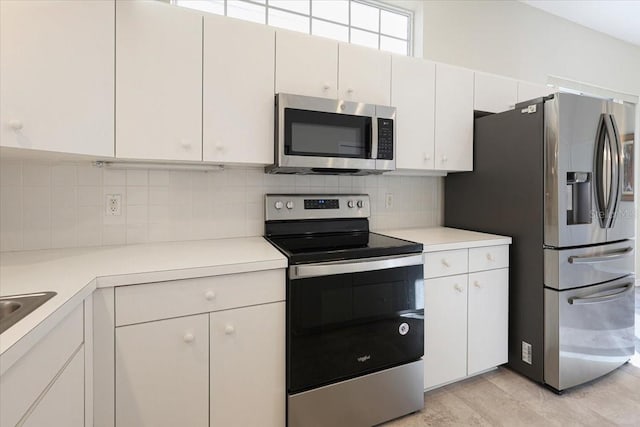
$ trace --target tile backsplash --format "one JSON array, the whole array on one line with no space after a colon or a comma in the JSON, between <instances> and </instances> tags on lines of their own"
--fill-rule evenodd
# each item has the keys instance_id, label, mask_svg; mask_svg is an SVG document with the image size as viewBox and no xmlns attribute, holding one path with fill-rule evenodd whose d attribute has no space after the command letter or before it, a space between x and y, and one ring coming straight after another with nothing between
<instances>
[{"instance_id":1,"label":"tile backsplash","mask_svg":"<svg viewBox=\"0 0 640 427\"><path fill-rule=\"evenodd\" d=\"M122 170L100 169L88 163L66 163L8 159L0 161L0 251L9 251L127 244L179 240L190 240L263 235L264 222L264 193L365 193L370 195L372 208L371 229L401 228L442 225L443 177L423 177L369 176L363 177L341 176L265 175L262 168L238 167L212 172L149 170ZM107 194L121 194L122 206L120 216L107 216L105 199ZM386 194L392 194L392 207L385 207Z\"/></svg>"}]
</instances>

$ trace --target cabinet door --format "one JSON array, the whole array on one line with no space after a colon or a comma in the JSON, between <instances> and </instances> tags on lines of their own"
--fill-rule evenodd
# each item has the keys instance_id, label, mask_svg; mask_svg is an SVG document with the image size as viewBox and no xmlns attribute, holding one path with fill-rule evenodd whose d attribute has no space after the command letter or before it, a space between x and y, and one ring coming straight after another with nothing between
<instances>
[{"instance_id":1,"label":"cabinet door","mask_svg":"<svg viewBox=\"0 0 640 427\"><path fill-rule=\"evenodd\" d=\"M507 362L508 356L508 268L469 274L468 339L468 374L471 375Z\"/></svg>"},{"instance_id":2,"label":"cabinet door","mask_svg":"<svg viewBox=\"0 0 640 427\"><path fill-rule=\"evenodd\" d=\"M397 169L434 169L434 134L435 112L435 64L421 59L402 56L392 56L392 63L391 105L397 108L396 129L396 165Z\"/></svg>"},{"instance_id":3,"label":"cabinet door","mask_svg":"<svg viewBox=\"0 0 640 427\"><path fill-rule=\"evenodd\" d=\"M355 45L340 43L339 48L338 98L347 100L380 105L390 105L391 79L391 54Z\"/></svg>"},{"instance_id":4,"label":"cabinet door","mask_svg":"<svg viewBox=\"0 0 640 427\"><path fill-rule=\"evenodd\" d=\"M84 379L85 375L84 366L84 345L75 354L71 360L37 404L22 426L27 427L53 426L80 427L84 426Z\"/></svg>"},{"instance_id":5,"label":"cabinet door","mask_svg":"<svg viewBox=\"0 0 640 427\"><path fill-rule=\"evenodd\" d=\"M202 160L202 18L197 12L155 1L116 1L116 157L123 158L170 160Z\"/></svg>"},{"instance_id":6,"label":"cabinet door","mask_svg":"<svg viewBox=\"0 0 640 427\"><path fill-rule=\"evenodd\" d=\"M211 313L211 412L210 417L212 426L250 426L279 427L285 425L285 302L280 302Z\"/></svg>"},{"instance_id":7,"label":"cabinet door","mask_svg":"<svg viewBox=\"0 0 640 427\"><path fill-rule=\"evenodd\" d=\"M261 164L273 164L274 148L274 71L275 31L264 25L232 20L225 17L211 15L205 17L204 24L203 137L203 161Z\"/></svg>"},{"instance_id":8,"label":"cabinet door","mask_svg":"<svg viewBox=\"0 0 640 427\"><path fill-rule=\"evenodd\" d=\"M166 426L208 426L209 394L209 350L208 313L116 328L115 336L116 356L116 423L117 427Z\"/></svg>"},{"instance_id":9,"label":"cabinet door","mask_svg":"<svg viewBox=\"0 0 640 427\"><path fill-rule=\"evenodd\" d=\"M518 85L516 80L494 75L475 72L474 99L474 109L480 111L495 113L506 111L514 108L517 100Z\"/></svg>"},{"instance_id":10,"label":"cabinet door","mask_svg":"<svg viewBox=\"0 0 640 427\"><path fill-rule=\"evenodd\" d=\"M439 170L458 171L468 171L473 169L473 110L474 76L471 70L440 64L436 64L436 100L435 147L435 168Z\"/></svg>"},{"instance_id":11,"label":"cabinet door","mask_svg":"<svg viewBox=\"0 0 640 427\"><path fill-rule=\"evenodd\" d=\"M425 389L459 379L465 376L467 371L467 274L425 280L425 354L424 358L425 372Z\"/></svg>"},{"instance_id":12,"label":"cabinet door","mask_svg":"<svg viewBox=\"0 0 640 427\"><path fill-rule=\"evenodd\" d=\"M276 62L275 89L276 93L287 93L337 99L338 77L338 43L330 40L298 33L279 30L276 34Z\"/></svg>"},{"instance_id":13,"label":"cabinet door","mask_svg":"<svg viewBox=\"0 0 640 427\"><path fill-rule=\"evenodd\" d=\"M555 90L554 88L543 85L519 81L517 84L517 102L522 102L541 97L546 96L554 92Z\"/></svg>"},{"instance_id":14,"label":"cabinet door","mask_svg":"<svg viewBox=\"0 0 640 427\"><path fill-rule=\"evenodd\" d=\"M71 0L63 1L24 0L20 1L0 1L0 138L1 146L100 156L114 156L113 112L114 108L114 0L102 0L83 2Z\"/></svg>"}]
</instances>

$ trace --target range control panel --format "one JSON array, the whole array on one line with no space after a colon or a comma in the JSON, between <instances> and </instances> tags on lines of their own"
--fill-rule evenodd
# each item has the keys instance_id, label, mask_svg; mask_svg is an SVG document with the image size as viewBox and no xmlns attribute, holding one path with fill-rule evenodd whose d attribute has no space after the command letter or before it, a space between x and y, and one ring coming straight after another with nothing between
<instances>
[{"instance_id":1,"label":"range control panel","mask_svg":"<svg viewBox=\"0 0 640 427\"><path fill-rule=\"evenodd\" d=\"M266 221L275 220L323 219L352 218L368 218L370 214L370 203L369 196L364 194L268 194L265 197L265 217Z\"/></svg>"}]
</instances>

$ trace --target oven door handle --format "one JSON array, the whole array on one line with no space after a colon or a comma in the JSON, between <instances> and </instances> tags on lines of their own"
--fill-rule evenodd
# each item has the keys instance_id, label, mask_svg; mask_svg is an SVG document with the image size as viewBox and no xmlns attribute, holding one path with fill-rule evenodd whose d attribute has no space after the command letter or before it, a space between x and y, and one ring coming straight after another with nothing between
<instances>
[{"instance_id":1,"label":"oven door handle","mask_svg":"<svg viewBox=\"0 0 640 427\"><path fill-rule=\"evenodd\" d=\"M341 261L322 263L290 266L289 271L290 279L295 279L342 274L381 270L402 267L419 265L423 265L423 258L422 254L412 254L412 255L371 258L355 261Z\"/></svg>"}]
</instances>

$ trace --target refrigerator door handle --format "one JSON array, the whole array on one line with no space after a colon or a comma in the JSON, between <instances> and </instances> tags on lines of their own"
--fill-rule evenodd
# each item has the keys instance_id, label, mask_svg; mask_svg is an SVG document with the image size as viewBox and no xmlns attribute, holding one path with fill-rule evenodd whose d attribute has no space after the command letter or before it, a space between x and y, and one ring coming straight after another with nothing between
<instances>
[{"instance_id":1,"label":"refrigerator door handle","mask_svg":"<svg viewBox=\"0 0 640 427\"><path fill-rule=\"evenodd\" d=\"M600 303L607 302L623 297L635 288L635 284L632 282L626 284L619 288L614 289L617 291L606 295L601 296L581 297L576 297L568 299L569 304L576 305L580 305Z\"/></svg>"},{"instance_id":2,"label":"refrigerator door handle","mask_svg":"<svg viewBox=\"0 0 640 427\"><path fill-rule=\"evenodd\" d=\"M605 123L606 119L606 114L602 113L600 116L599 123L597 128L595 144L594 163L595 181L594 179L595 202L598 218L601 228L607 228L607 209L605 197L605 184L604 182L606 173L604 164L605 158L605 142L607 135L607 127Z\"/></svg>"},{"instance_id":3,"label":"refrigerator door handle","mask_svg":"<svg viewBox=\"0 0 640 427\"><path fill-rule=\"evenodd\" d=\"M634 251L633 247L628 247L623 249L604 253L599 255L591 256L572 256L568 257L568 262L571 264L587 264L600 262L605 261L610 261L622 258L628 255Z\"/></svg>"},{"instance_id":4,"label":"refrigerator door handle","mask_svg":"<svg viewBox=\"0 0 640 427\"><path fill-rule=\"evenodd\" d=\"M611 208L609 214L608 227L612 228L616 219L619 202L621 198L622 178L621 169L622 171L622 146L620 140L620 136L614 116L609 113L607 123L607 132L609 135L609 139L611 146L611 152L612 156L611 160L613 173L612 176L610 198L609 204Z\"/></svg>"}]
</instances>

